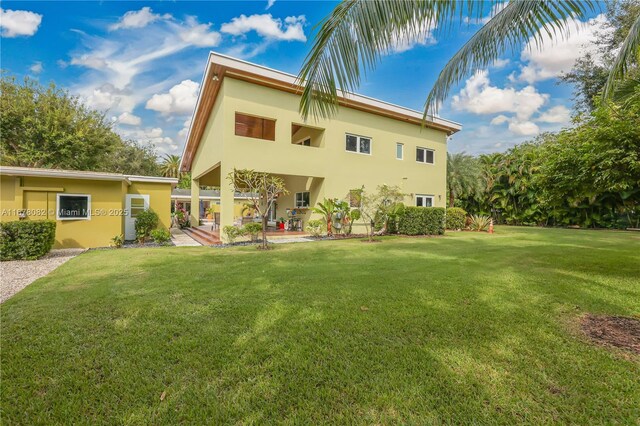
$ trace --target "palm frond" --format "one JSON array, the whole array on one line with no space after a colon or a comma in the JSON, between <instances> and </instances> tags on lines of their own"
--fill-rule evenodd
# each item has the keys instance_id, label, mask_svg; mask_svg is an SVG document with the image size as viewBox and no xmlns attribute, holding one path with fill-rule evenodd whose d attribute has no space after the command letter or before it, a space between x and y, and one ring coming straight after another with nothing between
<instances>
[{"instance_id":1,"label":"palm frond","mask_svg":"<svg viewBox=\"0 0 640 426\"><path fill-rule=\"evenodd\" d=\"M629 106L635 104L640 104L640 78L627 78L616 85L612 99L614 102L624 106Z\"/></svg>"},{"instance_id":2,"label":"palm frond","mask_svg":"<svg viewBox=\"0 0 640 426\"><path fill-rule=\"evenodd\" d=\"M430 32L437 36L452 30L454 26L463 24L465 16L480 16L486 9L488 3L479 1L412 0L402 1L374 0L345 0L336 7L329 16L321 22L311 50L307 56L298 77L299 82L303 86L300 111L305 119L311 115L319 117L329 117L337 111L339 90L354 92L366 71L374 69L382 56L392 52L399 43L419 39ZM568 32L567 17L581 18L594 7L592 0L568 0L560 2L553 1L513 0L480 29L450 61L440 74L425 106L425 115L445 99L451 87L476 70L485 68L507 49L520 49L523 43L532 37L539 44L544 33L554 36ZM491 6L502 1L492 0Z\"/></svg>"},{"instance_id":3,"label":"palm frond","mask_svg":"<svg viewBox=\"0 0 640 426\"><path fill-rule=\"evenodd\" d=\"M613 98L617 83L624 78L629 68L633 64L640 64L640 15L631 27L620 49L609 75L603 91L604 98Z\"/></svg>"}]
</instances>

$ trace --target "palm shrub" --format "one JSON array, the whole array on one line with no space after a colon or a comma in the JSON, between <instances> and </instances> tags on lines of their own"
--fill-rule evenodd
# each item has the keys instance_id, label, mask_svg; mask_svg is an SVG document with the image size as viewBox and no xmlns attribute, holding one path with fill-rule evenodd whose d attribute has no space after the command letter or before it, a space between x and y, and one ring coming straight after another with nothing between
<instances>
[{"instance_id":1,"label":"palm shrub","mask_svg":"<svg viewBox=\"0 0 640 426\"><path fill-rule=\"evenodd\" d=\"M487 230L490 224L491 220L490 216L475 215L471 215L470 219L470 228L475 231L481 232Z\"/></svg>"},{"instance_id":2,"label":"palm shrub","mask_svg":"<svg viewBox=\"0 0 640 426\"><path fill-rule=\"evenodd\" d=\"M135 226L136 236L139 243L144 243L149 236L151 231L157 227L159 220L158 214L151 209L149 209L139 213L138 214L135 221Z\"/></svg>"},{"instance_id":3,"label":"palm shrub","mask_svg":"<svg viewBox=\"0 0 640 426\"><path fill-rule=\"evenodd\" d=\"M327 236L332 235L332 228L333 216L337 211L337 199L329 199L325 198L322 202L317 203L317 206L312 208L312 212L322 215L324 222L325 220Z\"/></svg>"},{"instance_id":4,"label":"palm shrub","mask_svg":"<svg viewBox=\"0 0 640 426\"><path fill-rule=\"evenodd\" d=\"M115 236L111 239L112 242L111 246L115 248L122 248L124 244L125 240L124 235L120 234Z\"/></svg>"},{"instance_id":5,"label":"palm shrub","mask_svg":"<svg viewBox=\"0 0 640 426\"><path fill-rule=\"evenodd\" d=\"M257 240L258 236L262 230L262 224L255 222L252 222L245 224L242 229L244 235L249 235L252 242L258 241Z\"/></svg>"},{"instance_id":6,"label":"palm shrub","mask_svg":"<svg viewBox=\"0 0 640 426\"><path fill-rule=\"evenodd\" d=\"M467 213L464 209L456 207L451 207L446 210L446 229L457 230L465 229L465 225Z\"/></svg>"},{"instance_id":7,"label":"palm shrub","mask_svg":"<svg viewBox=\"0 0 640 426\"><path fill-rule=\"evenodd\" d=\"M324 231L325 230L324 223L322 220L314 219L307 221L306 229L311 235L315 237L319 237Z\"/></svg>"}]
</instances>

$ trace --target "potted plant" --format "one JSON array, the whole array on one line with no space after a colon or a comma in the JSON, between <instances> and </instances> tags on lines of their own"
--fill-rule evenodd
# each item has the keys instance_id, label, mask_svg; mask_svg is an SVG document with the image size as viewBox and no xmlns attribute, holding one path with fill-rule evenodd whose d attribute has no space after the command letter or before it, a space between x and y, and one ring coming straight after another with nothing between
<instances>
[{"instance_id":1,"label":"potted plant","mask_svg":"<svg viewBox=\"0 0 640 426\"><path fill-rule=\"evenodd\" d=\"M277 223L278 229L284 230L285 226L285 221L284 217L280 217Z\"/></svg>"},{"instance_id":2,"label":"potted plant","mask_svg":"<svg viewBox=\"0 0 640 426\"><path fill-rule=\"evenodd\" d=\"M212 220L214 215L215 210L214 207L209 207L207 210L207 218L208 220Z\"/></svg>"}]
</instances>

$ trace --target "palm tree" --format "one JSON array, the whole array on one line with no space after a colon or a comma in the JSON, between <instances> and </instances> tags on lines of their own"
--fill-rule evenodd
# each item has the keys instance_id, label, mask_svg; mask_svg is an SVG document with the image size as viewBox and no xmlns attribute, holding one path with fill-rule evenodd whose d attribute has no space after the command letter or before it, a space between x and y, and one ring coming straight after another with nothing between
<instances>
[{"instance_id":1,"label":"palm tree","mask_svg":"<svg viewBox=\"0 0 640 426\"><path fill-rule=\"evenodd\" d=\"M449 207L454 207L454 200L462 195L469 197L478 194L483 190L483 186L480 165L477 159L463 152L454 154L447 153L447 189L449 196Z\"/></svg>"},{"instance_id":2,"label":"palm tree","mask_svg":"<svg viewBox=\"0 0 640 426\"><path fill-rule=\"evenodd\" d=\"M321 202L318 202L316 207L312 207L312 212L322 215L326 223L327 229L327 236L331 236L333 234L332 229L332 224L333 216L337 211L337 206L336 204L337 200L333 199L325 199Z\"/></svg>"},{"instance_id":3,"label":"palm tree","mask_svg":"<svg viewBox=\"0 0 640 426\"><path fill-rule=\"evenodd\" d=\"M392 51L399 42L417 39L431 33L435 35L449 32L454 25L463 25L465 16L479 19L485 11L488 2L469 0L426 0L404 1L372 0L344 0L322 22L311 50L306 58L299 75L299 81L304 84L300 106L303 117L313 115L328 118L336 112L338 105L337 97L339 89L351 92L359 85L362 74L369 69L373 69L383 55ZM451 88L477 70L487 68L506 51L520 51L523 43L531 39L539 45L544 35L559 37L566 36L569 30L568 18L584 19L588 12L594 10L594 0L512 0L507 3L493 0L492 16L449 61L439 75L425 103L424 118L430 113L436 113L438 107L447 97ZM639 29L636 23L623 47L626 59L637 50Z\"/></svg>"},{"instance_id":4,"label":"palm tree","mask_svg":"<svg viewBox=\"0 0 640 426\"><path fill-rule=\"evenodd\" d=\"M161 171L162 175L166 177L179 178L181 174L179 168L181 160L180 156L176 155L165 154L162 160L161 165Z\"/></svg>"},{"instance_id":5,"label":"palm tree","mask_svg":"<svg viewBox=\"0 0 640 426\"><path fill-rule=\"evenodd\" d=\"M640 14L634 22L621 46L620 50L614 62L603 91L604 97L610 99L614 97L621 82L622 84L622 93L628 88L625 81L633 65L640 65ZM638 79L631 79L631 85L637 88Z\"/></svg>"}]
</instances>

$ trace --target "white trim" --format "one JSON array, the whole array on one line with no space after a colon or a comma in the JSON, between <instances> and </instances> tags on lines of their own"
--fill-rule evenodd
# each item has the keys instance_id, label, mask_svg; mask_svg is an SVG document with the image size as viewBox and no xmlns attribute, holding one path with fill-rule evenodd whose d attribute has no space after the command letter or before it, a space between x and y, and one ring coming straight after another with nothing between
<instances>
[{"instance_id":1,"label":"white trim","mask_svg":"<svg viewBox=\"0 0 640 426\"><path fill-rule=\"evenodd\" d=\"M405 144L404 143L396 142L396 160L400 160L400 161L404 160L404 148ZM399 159L398 155L398 149L399 145L401 148L401 155Z\"/></svg>"},{"instance_id":2,"label":"white trim","mask_svg":"<svg viewBox=\"0 0 640 426\"><path fill-rule=\"evenodd\" d=\"M56 220L64 221L69 220L91 220L91 194L61 193L56 193ZM59 212L60 214L60 197L63 196L87 197L87 217L60 217Z\"/></svg>"},{"instance_id":3,"label":"white trim","mask_svg":"<svg viewBox=\"0 0 640 426\"><path fill-rule=\"evenodd\" d=\"M345 151L349 153L359 154L363 155L367 155L371 156L372 155L373 147L373 138L369 137L370 136L359 135L351 133L345 133ZM353 136L357 138L357 151L351 151L346 148L347 136ZM368 139L369 141L369 153L360 152L360 139L363 139L361 138Z\"/></svg>"},{"instance_id":4,"label":"white trim","mask_svg":"<svg viewBox=\"0 0 640 426\"><path fill-rule=\"evenodd\" d=\"M132 175L123 175L128 179L133 182L161 183L167 183L176 184L180 181L178 178L162 177L144 176Z\"/></svg>"},{"instance_id":5,"label":"white trim","mask_svg":"<svg viewBox=\"0 0 640 426\"><path fill-rule=\"evenodd\" d=\"M434 205L434 197L436 196L429 194L415 194L414 199L414 205L417 207L428 207L426 206L418 206L417 204L417 200L418 198L422 198L423 200L428 198L431 199L431 206L429 207L433 207Z\"/></svg>"},{"instance_id":6,"label":"white trim","mask_svg":"<svg viewBox=\"0 0 640 426\"><path fill-rule=\"evenodd\" d=\"M424 157L425 161L418 161L416 158L416 163L430 165L435 165L435 158L436 160L435 151L436 153L435 149L428 148L419 146L416 146L416 151L420 149L433 152L433 162L427 162L426 159L427 159L426 152ZM416 152L416 156L417 156L417 152Z\"/></svg>"}]
</instances>

